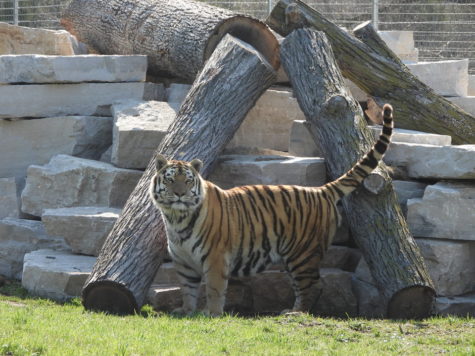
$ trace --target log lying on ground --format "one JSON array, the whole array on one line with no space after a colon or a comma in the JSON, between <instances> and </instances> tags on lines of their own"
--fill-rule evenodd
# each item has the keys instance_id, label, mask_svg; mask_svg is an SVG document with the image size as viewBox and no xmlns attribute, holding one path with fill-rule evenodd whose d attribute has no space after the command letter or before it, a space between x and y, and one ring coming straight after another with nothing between
<instances>
[{"instance_id":1,"label":"log lying on ground","mask_svg":"<svg viewBox=\"0 0 475 356\"><path fill-rule=\"evenodd\" d=\"M102 54L143 54L149 56L149 70L155 75L182 78L191 82L195 77L220 41L227 33L250 44L260 52L276 70L279 65L278 53L279 47L276 38L265 24L258 20L199 2L188 0L165 0L161 1L139 0L130 1L118 0L73 0L63 14L61 24L81 41L87 44L92 51Z\"/></svg>"},{"instance_id":2,"label":"log lying on ground","mask_svg":"<svg viewBox=\"0 0 475 356\"><path fill-rule=\"evenodd\" d=\"M307 28L293 31L282 43L281 54L282 64L288 75L300 106L305 115L314 140L321 148L327 163L327 170L331 178L335 179L351 168L371 147L374 141L358 104L348 93L336 63L329 43L324 33ZM352 233L364 256L388 304L387 308L389 317L398 318L421 318L430 315L435 294L431 280L418 249L407 227L388 175L382 163L378 177L384 177L386 184L375 191L379 194L370 193L362 187L343 200L343 203ZM395 106L395 122L398 123L398 112Z\"/></svg>"},{"instance_id":3,"label":"log lying on ground","mask_svg":"<svg viewBox=\"0 0 475 356\"><path fill-rule=\"evenodd\" d=\"M263 92L274 82L276 74L273 68L254 48L227 34L217 48L195 81L167 134L159 146L158 151L171 159L190 160L197 157L204 162L202 173L206 177L219 153L231 139L248 112ZM121 314L137 312L143 304L148 289L166 253L166 237L163 223L159 211L154 207L148 194L149 185L155 170L155 156L126 203L121 215L106 240L91 274L83 289L83 305L88 309Z\"/></svg>"},{"instance_id":4,"label":"log lying on ground","mask_svg":"<svg viewBox=\"0 0 475 356\"><path fill-rule=\"evenodd\" d=\"M280 0L274 8L267 21L270 27L280 34L285 36L295 28L304 27L311 27L325 32L332 46L338 64L344 76L350 79L364 91L374 97L378 103L390 102L398 111L398 127L442 134L451 135L455 144L475 144L475 118L437 94L426 85L413 76L407 68L385 44L369 23L365 23L354 30L352 34L345 31L323 17L320 13L298 0Z\"/></svg>"}]
</instances>

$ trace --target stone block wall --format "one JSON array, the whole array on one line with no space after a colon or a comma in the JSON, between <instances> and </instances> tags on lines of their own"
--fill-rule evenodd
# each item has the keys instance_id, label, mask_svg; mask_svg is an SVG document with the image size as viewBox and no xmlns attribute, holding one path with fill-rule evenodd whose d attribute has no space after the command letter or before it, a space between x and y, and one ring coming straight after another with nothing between
<instances>
[{"instance_id":1,"label":"stone block wall","mask_svg":"<svg viewBox=\"0 0 475 356\"><path fill-rule=\"evenodd\" d=\"M174 83L166 85L145 82L146 62L143 56L77 56L22 55L3 55L0 41L0 189L0 275L21 280L24 286L33 294L57 300L78 296L107 236L127 199L187 94L190 85ZM452 146L450 137L396 129L393 143L385 159L400 174L394 185L401 205L437 288L437 313L475 314L475 149L474 145ZM269 89L256 104L220 158L210 179L224 188L247 184L291 184L318 186L327 182L324 160L303 123L305 119L289 87L280 86ZM344 220L322 265L321 296L315 311L321 315L338 316L384 316L385 312L379 292L363 259L351 238L351 230ZM277 312L293 305L293 295L288 278L280 265L253 278L230 281L226 308L247 313ZM171 310L181 302L180 292L173 266L167 262L160 269L148 294L150 303L160 310ZM389 34L388 41L411 38L408 34ZM414 56L411 46L397 46L396 40L395 48ZM37 54L49 54L48 50L39 48ZM454 63L458 74L463 63ZM466 93L454 84L460 95ZM375 137L380 128L374 126Z\"/></svg>"}]
</instances>

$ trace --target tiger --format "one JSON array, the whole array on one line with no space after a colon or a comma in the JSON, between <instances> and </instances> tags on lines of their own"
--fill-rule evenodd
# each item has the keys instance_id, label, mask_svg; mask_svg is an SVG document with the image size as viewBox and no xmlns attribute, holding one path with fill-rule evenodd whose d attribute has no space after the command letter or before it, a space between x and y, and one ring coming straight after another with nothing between
<instances>
[{"instance_id":1,"label":"tiger","mask_svg":"<svg viewBox=\"0 0 475 356\"><path fill-rule=\"evenodd\" d=\"M383 129L379 138L370 151L346 173L339 178L320 187L305 187L293 185L247 185L225 190L206 180L199 173L203 166L202 160L194 159L190 162L166 159L163 155L156 154L156 172L151 181L149 192L154 205L159 209L165 223L169 253L176 270L182 292L182 306L173 312L188 315L196 312L200 283L204 280L206 295L206 306L203 311L206 315L217 316L222 314L225 301L225 295L229 278L253 275L264 270L272 263L282 263L291 278L295 299L293 307L287 312L310 312L319 295L318 286L320 261L331 243L340 222L340 215L336 204L341 199L355 190L378 165L389 146L393 127L393 107L386 103L383 108Z\"/></svg>"}]
</instances>

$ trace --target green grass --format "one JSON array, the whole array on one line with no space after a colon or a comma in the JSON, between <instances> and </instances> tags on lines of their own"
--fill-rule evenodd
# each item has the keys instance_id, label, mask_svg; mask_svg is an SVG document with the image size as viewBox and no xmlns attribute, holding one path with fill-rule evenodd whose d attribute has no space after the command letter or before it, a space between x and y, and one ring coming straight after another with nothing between
<instances>
[{"instance_id":1,"label":"green grass","mask_svg":"<svg viewBox=\"0 0 475 356\"><path fill-rule=\"evenodd\" d=\"M190 355L385 355L434 355L439 354L462 355L475 355L475 320L471 318L433 318L422 321L402 321L318 318L306 315L251 318L235 316L225 316L221 318L210 318L200 315L180 319L167 314L157 314L149 307L145 307L141 315L121 317L85 311L78 300L63 304L30 297L16 284L0 288L0 355Z\"/></svg>"}]
</instances>

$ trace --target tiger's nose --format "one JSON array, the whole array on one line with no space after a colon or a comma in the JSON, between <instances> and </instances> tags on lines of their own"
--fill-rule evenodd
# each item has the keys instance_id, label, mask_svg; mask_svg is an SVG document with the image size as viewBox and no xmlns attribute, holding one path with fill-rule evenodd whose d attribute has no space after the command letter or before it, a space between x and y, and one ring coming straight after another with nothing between
<instances>
[{"instance_id":1,"label":"tiger's nose","mask_svg":"<svg viewBox=\"0 0 475 356\"><path fill-rule=\"evenodd\" d=\"M187 190L186 185L186 184L181 182L177 182L174 186L173 189L173 193L178 196L180 197L185 195Z\"/></svg>"}]
</instances>

